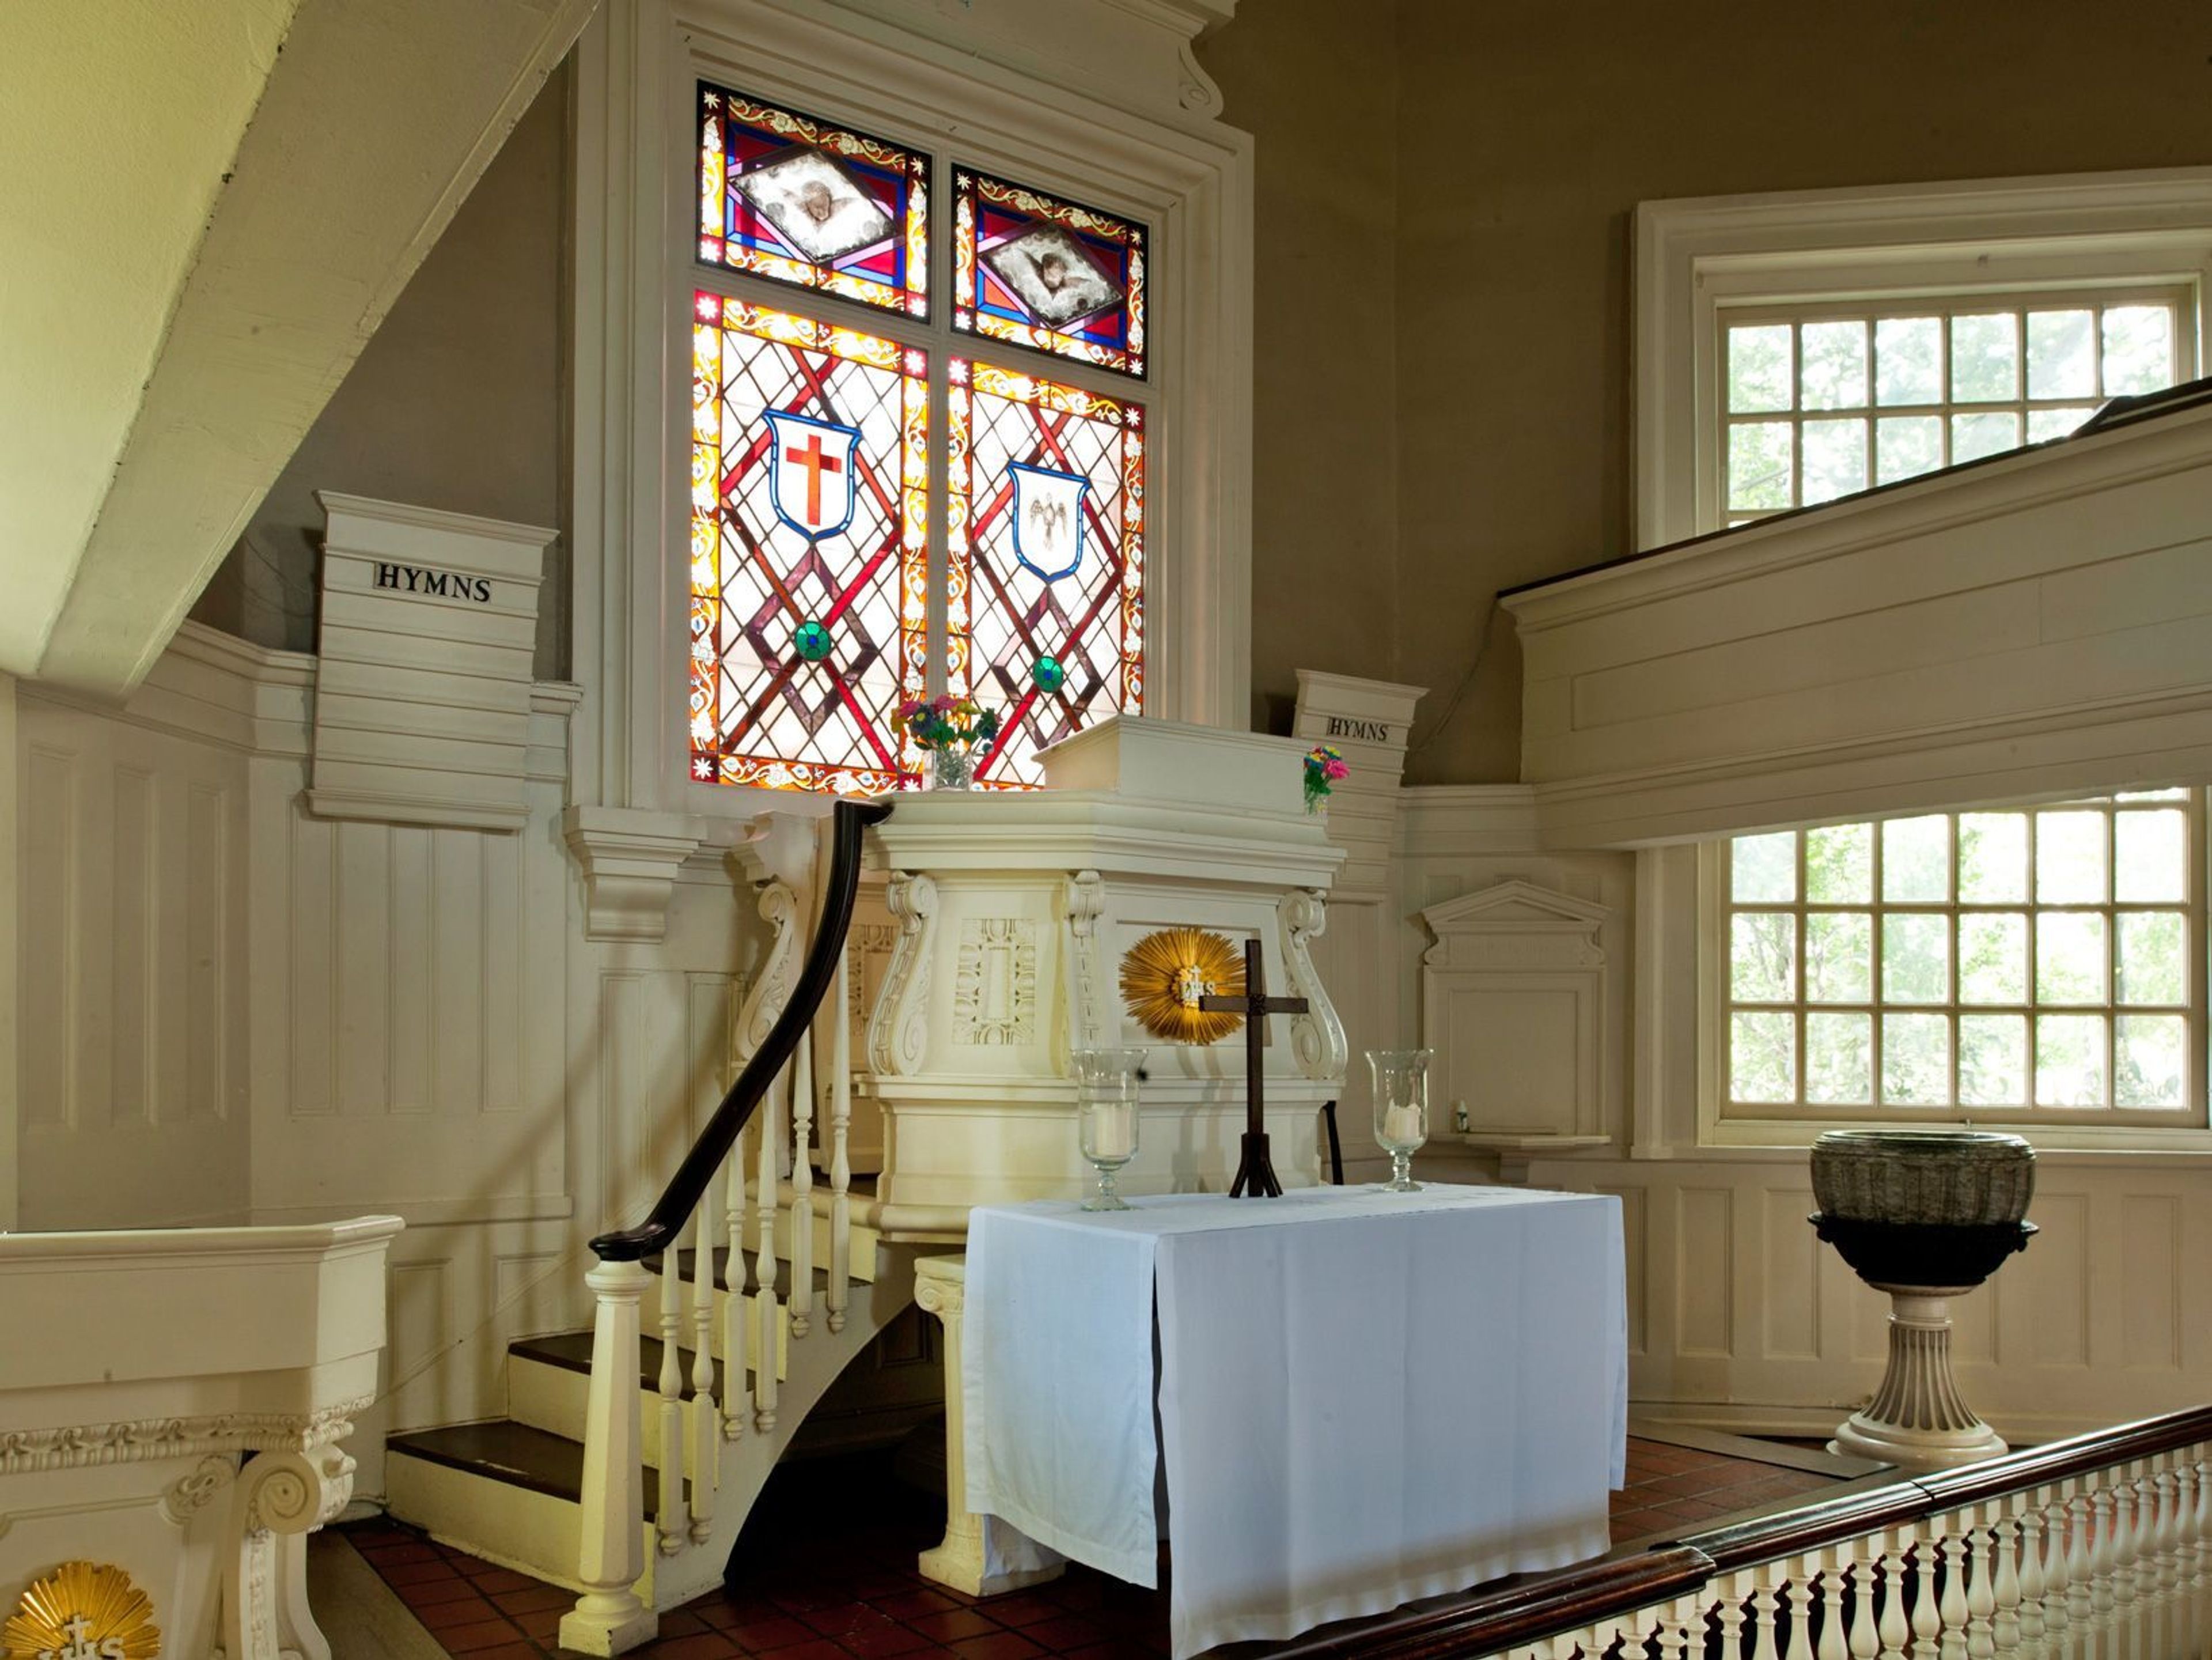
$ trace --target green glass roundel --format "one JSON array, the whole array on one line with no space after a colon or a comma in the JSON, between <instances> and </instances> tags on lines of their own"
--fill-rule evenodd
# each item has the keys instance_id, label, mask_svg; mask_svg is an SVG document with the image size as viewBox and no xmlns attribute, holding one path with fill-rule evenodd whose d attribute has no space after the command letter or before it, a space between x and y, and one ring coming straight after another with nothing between
<instances>
[{"instance_id":1,"label":"green glass roundel","mask_svg":"<svg viewBox=\"0 0 2212 1660\"><path fill-rule=\"evenodd\" d=\"M806 620L798 626L793 634L793 648L801 659L811 663L819 663L830 654L834 643L830 630L818 621Z\"/></svg>"},{"instance_id":2,"label":"green glass roundel","mask_svg":"<svg viewBox=\"0 0 2212 1660\"><path fill-rule=\"evenodd\" d=\"M1066 683L1066 667L1054 657L1045 655L1038 658L1033 666L1032 678L1037 689L1048 694L1058 691Z\"/></svg>"}]
</instances>

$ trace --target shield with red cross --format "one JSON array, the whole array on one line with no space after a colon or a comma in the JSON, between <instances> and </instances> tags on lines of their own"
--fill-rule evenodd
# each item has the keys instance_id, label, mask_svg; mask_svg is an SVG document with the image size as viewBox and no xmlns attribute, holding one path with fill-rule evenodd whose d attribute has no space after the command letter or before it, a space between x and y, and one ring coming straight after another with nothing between
<instances>
[{"instance_id":1,"label":"shield with red cross","mask_svg":"<svg viewBox=\"0 0 2212 1660\"><path fill-rule=\"evenodd\" d=\"M787 411L766 411L771 437L770 497L779 519L811 541L842 533L851 521L854 507L855 452L861 435L857 429Z\"/></svg>"}]
</instances>

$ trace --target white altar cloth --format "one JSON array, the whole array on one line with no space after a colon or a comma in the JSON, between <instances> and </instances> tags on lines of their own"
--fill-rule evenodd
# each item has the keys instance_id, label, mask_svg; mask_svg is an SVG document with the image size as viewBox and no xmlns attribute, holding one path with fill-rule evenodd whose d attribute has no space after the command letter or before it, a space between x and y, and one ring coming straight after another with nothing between
<instances>
[{"instance_id":1,"label":"white altar cloth","mask_svg":"<svg viewBox=\"0 0 2212 1660\"><path fill-rule=\"evenodd\" d=\"M1320 1187L1262 1201L1184 1195L1134 1200L1131 1212L1090 1213L1063 1200L975 1209L969 1232L963 1388L969 1436L967 1508L999 1517L1043 1545L1132 1583L1156 1586L1157 1487L1163 1462L1172 1561L1170 1624L1176 1660L1227 1641L1285 1639L1317 1624L1375 1613L1512 1572L1555 1568L1607 1549L1607 1493L1624 1480L1626 1407L1626 1269L1616 1197L1432 1184L1416 1195ZM1154 1293L1158 1341L1155 1432Z\"/></svg>"}]
</instances>

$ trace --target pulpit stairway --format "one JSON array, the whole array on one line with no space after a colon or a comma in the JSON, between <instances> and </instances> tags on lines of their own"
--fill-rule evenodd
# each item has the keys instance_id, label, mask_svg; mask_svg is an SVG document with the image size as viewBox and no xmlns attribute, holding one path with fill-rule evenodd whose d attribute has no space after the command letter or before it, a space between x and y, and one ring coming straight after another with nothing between
<instances>
[{"instance_id":1,"label":"pulpit stairway","mask_svg":"<svg viewBox=\"0 0 2212 1660\"><path fill-rule=\"evenodd\" d=\"M762 915L775 933L740 1018L743 1070L643 1224L592 1240L593 1329L513 1343L506 1358L507 1418L393 1438L386 1462L391 1512L454 1545L580 1592L561 1641L586 1653L617 1654L650 1638L657 1614L719 1584L748 1509L794 1434L841 1371L912 1302L922 1264L927 1310L957 1322L957 1255L974 1204L1082 1195L1091 1175L1079 1152L1068 1051L1091 1045L1150 1046L1139 1156L1121 1177L1130 1193L1228 1190L1246 1122L1243 1035L1192 1048L1152 1039L1121 1008L1116 971L1124 952L1156 928L1197 926L1260 947L1269 983L1309 1002L1264 1048L1268 1133L1285 1187L1318 1181L1317 1109L1341 1086L1346 1038L1310 956L1340 854L1302 804L1300 742L1122 717L1048 751L1043 792L932 792L836 807L817 922L808 929L793 885L758 868ZM974 1520L956 1511L923 1569L970 1590L1005 1588L1019 1574L990 1575ZM852 936L858 912L884 954L870 966ZM957 1388L948 1389L948 1444L957 1466L961 1435ZM860 988L872 987L859 1034L847 1013Z\"/></svg>"}]
</instances>

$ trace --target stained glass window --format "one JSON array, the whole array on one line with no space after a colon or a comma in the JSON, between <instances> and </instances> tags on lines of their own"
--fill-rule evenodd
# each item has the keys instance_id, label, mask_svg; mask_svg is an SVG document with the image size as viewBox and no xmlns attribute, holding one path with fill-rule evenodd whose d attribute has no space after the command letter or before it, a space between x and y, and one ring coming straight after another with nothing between
<instances>
[{"instance_id":1,"label":"stained glass window","mask_svg":"<svg viewBox=\"0 0 2212 1660\"><path fill-rule=\"evenodd\" d=\"M962 168L955 179L953 328L1140 377L1146 370L1145 234L1143 228L1113 216Z\"/></svg>"},{"instance_id":2,"label":"stained glass window","mask_svg":"<svg viewBox=\"0 0 2212 1660\"><path fill-rule=\"evenodd\" d=\"M703 260L921 318L927 314L927 158L884 141L702 82L699 91L699 257Z\"/></svg>"},{"instance_id":3,"label":"stained glass window","mask_svg":"<svg viewBox=\"0 0 2212 1660\"><path fill-rule=\"evenodd\" d=\"M947 524L949 551L947 679L950 688L1005 711L1004 731L976 767L978 782L1009 787L1042 782L1036 751L1116 712L1141 713L1144 701L1143 615L1144 439L1142 406L980 362L953 359L950 366Z\"/></svg>"},{"instance_id":4,"label":"stained glass window","mask_svg":"<svg viewBox=\"0 0 2212 1660\"><path fill-rule=\"evenodd\" d=\"M691 581L690 776L704 781L853 793L893 791L912 779L890 722L901 697L921 691L927 672L928 355L888 339L703 291L695 295Z\"/></svg>"}]
</instances>

